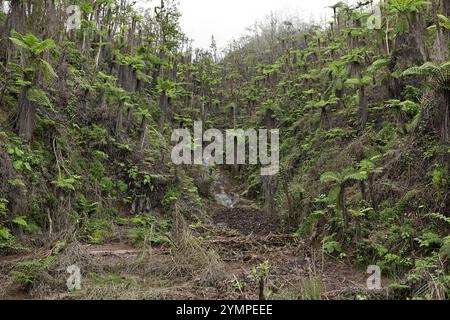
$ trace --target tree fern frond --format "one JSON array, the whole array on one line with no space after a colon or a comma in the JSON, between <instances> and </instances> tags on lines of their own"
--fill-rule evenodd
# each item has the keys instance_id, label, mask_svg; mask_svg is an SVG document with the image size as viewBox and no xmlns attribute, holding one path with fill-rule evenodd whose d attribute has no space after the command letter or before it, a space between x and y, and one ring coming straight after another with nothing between
<instances>
[{"instance_id":1,"label":"tree fern frond","mask_svg":"<svg viewBox=\"0 0 450 320\"><path fill-rule=\"evenodd\" d=\"M32 88L27 91L27 99L41 106L52 107L52 105L46 93L42 89L36 88Z\"/></svg>"},{"instance_id":2,"label":"tree fern frond","mask_svg":"<svg viewBox=\"0 0 450 320\"><path fill-rule=\"evenodd\" d=\"M322 174L320 178L320 182L324 183L333 182L340 183L341 179L339 173L333 172L326 172Z\"/></svg>"},{"instance_id":3,"label":"tree fern frond","mask_svg":"<svg viewBox=\"0 0 450 320\"><path fill-rule=\"evenodd\" d=\"M58 78L58 76L53 68L50 64L50 63L43 59L40 59L39 61L41 65L41 69L44 74L44 75L47 80L53 78Z\"/></svg>"}]
</instances>

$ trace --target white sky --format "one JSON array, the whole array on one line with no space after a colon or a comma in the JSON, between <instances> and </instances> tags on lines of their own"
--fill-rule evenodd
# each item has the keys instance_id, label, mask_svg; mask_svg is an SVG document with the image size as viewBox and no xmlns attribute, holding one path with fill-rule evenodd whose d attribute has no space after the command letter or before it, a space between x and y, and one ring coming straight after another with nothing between
<instances>
[{"instance_id":1,"label":"white sky","mask_svg":"<svg viewBox=\"0 0 450 320\"><path fill-rule=\"evenodd\" d=\"M182 14L181 21L182 30L194 41L194 47L209 48L213 34L219 47L223 47L231 40L238 37L244 33L246 28L253 25L255 21L262 21L271 12L279 13L286 16L300 16L305 22L328 20L332 15L332 10L326 7L333 5L340 0L178 0L180 10ZM347 0L348 3L356 3L358 0ZM143 0L153 4L158 2Z\"/></svg>"}]
</instances>

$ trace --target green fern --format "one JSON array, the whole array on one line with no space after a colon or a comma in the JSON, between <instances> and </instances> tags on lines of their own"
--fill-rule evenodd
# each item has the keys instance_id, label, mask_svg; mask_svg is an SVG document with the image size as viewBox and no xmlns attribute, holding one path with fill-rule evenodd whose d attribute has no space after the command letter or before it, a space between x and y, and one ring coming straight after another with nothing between
<instances>
[{"instance_id":1,"label":"green fern","mask_svg":"<svg viewBox=\"0 0 450 320\"><path fill-rule=\"evenodd\" d=\"M44 90L36 88L32 88L27 91L27 99L30 101L34 102L38 105L47 107L52 108L52 104L51 104L50 100Z\"/></svg>"},{"instance_id":2,"label":"green fern","mask_svg":"<svg viewBox=\"0 0 450 320\"><path fill-rule=\"evenodd\" d=\"M431 62L427 62L420 66L415 66L408 69L403 72L401 76L425 76L430 77L431 82L430 85L432 86L437 84L441 87L449 89L450 77L450 60L440 65L437 65Z\"/></svg>"}]
</instances>

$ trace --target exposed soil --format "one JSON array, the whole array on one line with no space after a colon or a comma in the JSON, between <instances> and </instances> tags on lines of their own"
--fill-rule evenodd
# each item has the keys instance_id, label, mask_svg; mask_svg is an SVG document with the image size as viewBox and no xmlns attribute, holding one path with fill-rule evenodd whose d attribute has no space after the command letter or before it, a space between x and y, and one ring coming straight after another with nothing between
<instances>
[{"instance_id":1,"label":"exposed soil","mask_svg":"<svg viewBox=\"0 0 450 320\"><path fill-rule=\"evenodd\" d=\"M128 244L120 243L109 243L111 244L99 245L89 245L85 247L90 253L90 254L99 256L112 255L125 256L123 255L136 256L143 251L139 250Z\"/></svg>"},{"instance_id":2,"label":"exposed soil","mask_svg":"<svg viewBox=\"0 0 450 320\"><path fill-rule=\"evenodd\" d=\"M228 290L212 298L241 299L257 299L257 287L251 275L251 271L254 267L267 260L270 266L270 272L267 281L267 290L270 294L272 299L305 299L304 286L311 282L317 283L320 287L322 299L354 299L358 293L368 297L375 298L385 296L385 292L371 292L366 289L367 276L364 271L343 261L334 258L326 255L322 255L318 249L309 246L295 237L289 235L279 234L258 235L254 232L246 235L224 228L220 232L224 234L231 231L228 235L224 235L208 238L206 242L208 246L218 252L225 264L225 272L228 278L224 282L228 284ZM245 288L241 291L237 289L238 283L244 283Z\"/></svg>"},{"instance_id":3,"label":"exposed soil","mask_svg":"<svg viewBox=\"0 0 450 320\"><path fill-rule=\"evenodd\" d=\"M242 208L239 207L235 208L229 208L220 210L212 216L215 224L223 224L230 228L238 231L242 234L247 235L253 234L258 235L265 235L279 232L280 224L278 220L265 214L264 211L251 208Z\"/></svg>"}]
</instances>

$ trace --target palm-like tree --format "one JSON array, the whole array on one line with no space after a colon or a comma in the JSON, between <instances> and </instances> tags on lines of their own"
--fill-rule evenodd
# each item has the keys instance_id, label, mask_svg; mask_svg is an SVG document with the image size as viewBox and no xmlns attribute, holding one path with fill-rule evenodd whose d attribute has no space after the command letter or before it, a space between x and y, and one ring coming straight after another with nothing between
<instances>
[{"instance_id":1,"label":"palm-like tree","mask_svg":"<svg viewBox=\"0 0 450 320\"><path fill-rule=\"evenodd\" d=\"M407 124L408 110L412 110L420 108L417 103L414 102L409 100L402 101L397 99L393 99L386 101L386 106L395 110L396 115L397 119L397 125L398 131L402 134L406 134L407 132Z\"/></svg>"},{"instance_id":2,"label":"palm-like tree","mask_svg":"<svg viewBox=\"0 0 450 320\"><path fill-rule=\"evenodd\" d=\"M360 121L362 129L364 129L367 123L368 119L368 104L366 94L366 87L370 82L370 77L365 76L363 72L363 67L367 54L366 50L362 48L357 48L352 50L349 54L343 57L343 60L350 65L350 73L353 78L347 80L345 84L349 86L355 86L359 91L358 95L359 99L359 111Z\"/></svg>"},{"instance_id":3,"label":"palm-like tree","mask_svg":"<svg viewBox=\"0 0 450 320\"><path fill-rule=\"evenodd\" d=\"M431 4L431 2L423 0L389 0L388 7L391 12L401 17L405 17L408 22L408 27L411 28L412 24L411 18L411 14L420 12L424 7Z\"/></svg>"},{"instance_id":4,"label":"palm-like tree","mask_svg":"<svg viewBox=\"0 0 450 320\"><path fill-rule=\"evenodd\" d=\"M156 88L158 92L159 94L160 92L160 101L161 115L159 124L160 128L163 128L166 121L169 120L170 116L169 103L169 94L170 90L174 88L175 84L175 83L169 80L164 80L160 78L158 78L157 82L157 86ZM202 117L206 116L205 115L205 111L203 107L202 108Z\"/></svg>"},{"instance_id":5,"label":"palm-like tree","mask_svg":"<svg viewBox=\"0 0 450 320\"><path fill-rule=\"evenodd\" d=\"M441 142L444 143L448 142L450 134L450 61L441 64L437 64L430 62L428 62L420 66L411 67L403 72L402 76L422 76L428 78L427 84L435 94L435 101L438 107L435 113L435 118L439 128Z\"/></svg>"},{"instance_id":6,"label":"palm-like tree","mask_svg":"<svg viewBox=\"0 0 450 320\"><path fill-rule=\"evenodd\" d=\"M439 65L431 62L428 62L420 66L415 66L408 69L403 72L403 76L417 75L422 76L429 76L431 81L429 85L433 87L438 86L444 89L450 90L450 61L448 61Z\"/></svg>"},{"instance_id":7,"label":"palm-like tree","mask_svg":"<svg viewBox=\"0 0 450 320\"><path fill-rule=\"evenodd\" d=\"M332 61L327 67L322 69L322 74L326 75L329 79L331 83L329 87L327 88L326 93L328 94L330 93L334 95L338 98L343 98L344 81L347 75L347 71L343 62L338 60L336 61Z\"/></svg>"},{"instance_id":8,"label":"palm-like tree","mask_svg":"<svg viewBox=\"0 0 450 320\"><path fill-rule=\"evenodd\" d=\"M368 76L361 75L357 78L353 78L346 80L345 85L350 87L354 87L358 88L358 97L359 111L360 123L363 130L367 124L368 118L368 103L366 93L366 86L370 84L371 78Z\"/></svg>"},{"instance_id":9,"label":"palm-like tree","mask_svg":"<svg viewBox=\"0 0 450 320\"><path fill-rule=\"evenodd\" d=\"M359 172L361 175L361 183L362 193L364 193L365 186L365 182L367 179L370 200L374 209L377 210L378 205L373 188L374 186L374 179L375 175L383 172L383 168L378 166L377 166L376 162L382 157L380 156L374 156L373 158L367 159L362 160L359 164Z\"/></svg>"},{"instance_id":10,"label":"palm-like tree","mask_svg":"<svg viewBox=\"0 0 450 320\"><path fill-rule=\"evenodd\" d=\"M312 101L310 105L312 108L321 110L320 123L322 128L327 128L330 126L329 111L329 107L335 106L339 104L340 100L340 99L334 96L332 96L327 100L322 99L318 101Z\"/></svg>"},{"instance_id":11,"label":"palm-like tree","mask_svg":"<svg viewBox=\"0 0 450 320\"><path fill-rule=\"evenodd\" d=\"M408 14L414 12L419 12L422 8L423 7L430 4L430 2L429 1L419 0L392 0L389 2L389 6L392 12L394 12L407 15Z\"/></svg>"},{"instance_id":12,"label":"palm-like tree","mask_svg":"<svg viewBox=\"0 0 450 320\"><path fill-rule=\"evenodd\" d=\"M21 49L21 54L23 70L23 76L22 87L18 101L18 120L16 126L19 134L25 141L30 141L32 137L35 124L35 115L37 105L48 104L48 98L46 99L45 92L38 88L42 75L47 79L58 77L48 61L43 59L44 54L56 48L54 41L50 39L42 40L30 33L23 35L13 30L10 39L13 43Z\"/></svg>"},{"instance_id":13,"label":"palm-like tree","mask_svg":"<svg viewBox=\"0 0 450 320\"><path fill-rule=\"evenodd\" d=\"M336 27L338 34L340 31L340 23L339 14L339 10L347 6L346 5L344 2L340 1L335 4L331 6L327 7L333 10L334 23Z\"/></svg>"},{"instance_id":14,"label":"palm-like tree","mask_svg":"<svg viewBox=\"0 0 450 320\"><path fill-rule=\"evenodd\" d=\"M419 17L421 10L426 6L431 4L430 2L422 0L391 0L388 4L388 8L391 13L399 19L406 19L409 32L413 33L414 37L413 38L421 53L424 61L428 61L428 52L426 44L426 37L424 33L424 29L422 23L416 23L421 20L417 18L415 23L413 19Z\"/></svg>"},{"instance_id":15,"label":"palm-like tree","mask_svg":"<svg viewBox=\"0 0 450 320\"><path fill-rule=\"evenodd\" d=\"M142 108L138 108L138 109L135 113L137 117L140 122L140 125L139 142L141 152L144 149L145 141L147 137L147 119L150 118L150 113L148 109Z\"/></svg>"},{"instance_id":16,"label":"palm-like tree","mask_svg":"<svg viewBox=\"0 0 450 320\"><path fill-rule=\"evenodd\" d=\"M321 176L320 181L323 183L332 183L336 189L335 190L337 193L337 206L341 211L344 223L344 229L347 229L349 224L349 217L347 208L346 203L346 192L347 188L351 186L354 182L363 180L367 177L363 172L356 170L353 168L347 168L340 172L326 172Z\"/></svg>"}]
</instances>

